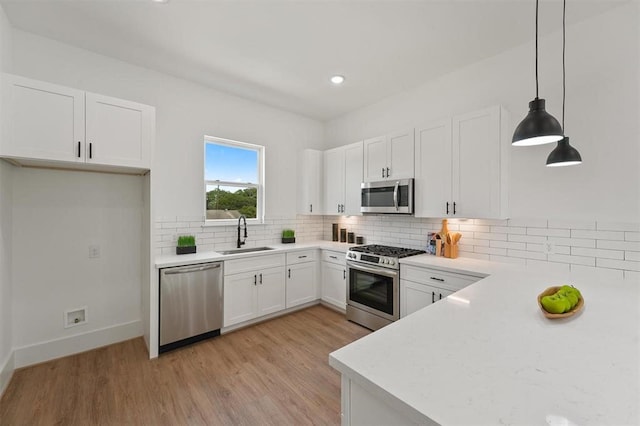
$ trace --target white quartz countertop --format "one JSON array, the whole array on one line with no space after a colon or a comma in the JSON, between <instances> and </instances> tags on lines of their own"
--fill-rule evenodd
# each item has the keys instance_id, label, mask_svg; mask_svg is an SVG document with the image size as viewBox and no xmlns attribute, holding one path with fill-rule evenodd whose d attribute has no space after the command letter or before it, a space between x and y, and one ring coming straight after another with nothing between
<instances>
[{"instance_id":1,"label":"white quartz countertop","mask_svg":"<svg viewBox=\"0 0 640 426\"><path fill-rule=\"evenodd\" d=\"M545 424L580 425L640 425L640 284L632 281L601 281L597 277L572 279L515 268L504 269L444 299L332 353L329 360L332 366L418 423L434 422L448 425ZM584 311L568 319L550 320L543 316L537 304L537 296L548 286L571 283L582 291L585 302ZM447 259L420 259L416 257L405 263L438 261Z\"/></svg>"},{"instance_id":2,"label":"white quartz countertop","mask_svg":"<svg viewBox=\"0 0 640 426\"><path fill-rule=\"evenodd\" d=\"M313 248L337 251L344 253L351 247L356 246L356 244L351 244L328 241L319 240L309 242L285 244L268 244L267 246L274 249L255 252L241 253L224 255L214 251L200 252L192 254L178 255L166 255L156 257L155 262L156 268L161 268L186 265L216 261L223 261L248 257L282 253ZM233 247L219 250L233 250ZM242 248L252 248L244 245Z\"/></svg>"},{"instance_id":3,"label":"white quartz countertop","mask_svg":"<svg viewBox=\"0 0 640 426\"><path fill-rule=\"evenodd\" d=\"M468 274L480 277L485 277L499 272L513 270L519 267L511 264L460 257L453 259L426 254L423 254L400 259L399 263L419 267L424 267L457 273Z\"/></svg>"}]
</instances>

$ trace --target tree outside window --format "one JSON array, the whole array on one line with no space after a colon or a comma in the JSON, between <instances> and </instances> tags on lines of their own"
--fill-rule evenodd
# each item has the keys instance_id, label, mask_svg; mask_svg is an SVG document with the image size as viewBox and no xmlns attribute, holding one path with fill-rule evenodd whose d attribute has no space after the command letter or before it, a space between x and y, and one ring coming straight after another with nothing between
<instances>
[{"instance_id":1,"label":"tree outside window","mask_svg":"<svg viewBox=\"0 0 640 426\"><path fill-rule=\"evenodd\" d=\"M205 137L205 208L206 220L211 223L223 223L235 220L242 215L251 220L262 221L263 215L264 173L264 147L256 145L212 137Z\"/></svg>"}]
</instances>

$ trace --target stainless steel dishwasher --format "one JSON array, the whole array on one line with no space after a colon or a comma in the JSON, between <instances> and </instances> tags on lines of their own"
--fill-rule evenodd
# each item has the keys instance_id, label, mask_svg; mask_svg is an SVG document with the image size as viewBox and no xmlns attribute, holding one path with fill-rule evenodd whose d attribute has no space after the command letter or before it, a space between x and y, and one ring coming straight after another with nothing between
<instances>
[{"instance_id":1,"label":"stainless steel dishwasher","mask_svg":"<svg viewBox=\"0 0 640 426\"><path fill-rule=\"evenodd\" d=\"M160 325L160 344L159 349L160 353L201 340L219 335L223 320L223 262L218 262L207 263L161 269L160 278Z\"/></svg>"}]
</instances>

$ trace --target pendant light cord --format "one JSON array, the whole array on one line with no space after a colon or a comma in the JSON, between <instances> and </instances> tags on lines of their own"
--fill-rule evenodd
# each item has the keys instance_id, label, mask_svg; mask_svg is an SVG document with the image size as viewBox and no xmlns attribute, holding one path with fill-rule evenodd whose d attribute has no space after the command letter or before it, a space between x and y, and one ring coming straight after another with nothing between
<instances>
[{"instance_id":1,"label":"pendant light cord","mask_svg":"<svg viewBox=\"0 0 640 426\"><path fill-rule=\"evenodd\" d=\"M539 0L536 0L536 6L535 29L535 67L536 89L536 99L538 99L539 94L538 71L538 16L539 4Z\"/></svg>"},{"instance_id":2,"label":"pendant light cord","mask_svg":"<svg viewBox=\"0 0 640 426\"><path fill-rule=\"evenodd\" d=\"M562 28L563 34L562 57L563 81L563 88L562 111L562 130L564 136L565 130L565 111L566 83L565 58L566 36L566 30L565 26L566 16L566 0L563 0L563 15Z\"/></svg>"}]
</instances>

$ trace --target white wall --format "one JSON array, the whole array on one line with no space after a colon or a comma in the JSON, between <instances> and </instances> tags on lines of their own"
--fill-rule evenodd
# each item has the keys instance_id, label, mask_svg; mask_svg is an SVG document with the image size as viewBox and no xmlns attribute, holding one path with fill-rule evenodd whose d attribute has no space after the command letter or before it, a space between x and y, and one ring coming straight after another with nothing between
<instances>
[{"instance_id":1,"label":"white wall","mask_svg":"<svg viewBox=\"0 0 640 426\"><path fill-rule=\"evenodd\" d=\"M153 169L155 215L159 217L200 217L204 216L203 159L203 135L210 135L264 145L266 149L266 218L295 217L296 199L291 195L296 193L296 157L298 149L322 147L323 141L323 126L320 122L203 87L199 85L30 34L15 30L14 35L14 72L29 77L152 105L157 109L157 130Z\"/></svg>"},{"instance_id":2,"label":"white wall","mask_svg":"<svg viewBox=\"0 0 640 426\"><path fill-rule=\"evenodd\" d=\"M12 319L11 268L12 206L11 202L12 192L12 166L0 160L0 395L3 392L12 374L14 367L12 345ZM0 5L0 71L11 71L12 52L11 47L11 28L4 11Z\"/></svg>"},{"instance_id":3,"label":"white wall","mask_svg":"<svg viewBox=\"0 0 640 426\"><path fill-rule=\"evenodd\" d=\"M640 216L640 122L639 3L633 2L567 28L567 79L566 132L572 143L581 153L584 163L578 167L546 168L545 162L552 145L511 148L512 158L510 186L511 217L538 217L550 219L606 220L638 223ZM417 88L353 112L327 123L326 130L327 147L337 146L450 115L465 112L495 104L502 104L511 112L512 130L527 113L529 101L535 96L533 43L529 43L432 81ZM561 119L561 33L556 33L542 39L540 45L540 96L547 99L547 108L556 118Z\"/></svg>"},{"instance_id":4,"label":"white wall","mask_svg":"<svg viewBox=\"0 0 640 426\"><path fill-rule=\"evenodd\" d=\"M140 287L142 271L141 252L143 199L143 177L133 176L19 168L14 171L13 194L13 341L16 354L16 367L67 354L58 352L65 338L105 329L123 339L142 335ZM78 308L88 306L88 324L64 329L64 311ZM70 348L86 349L80 337L64 342ZM99 245L100 258L89 258L89 245Z\"/></svg>"}]
</instances>

